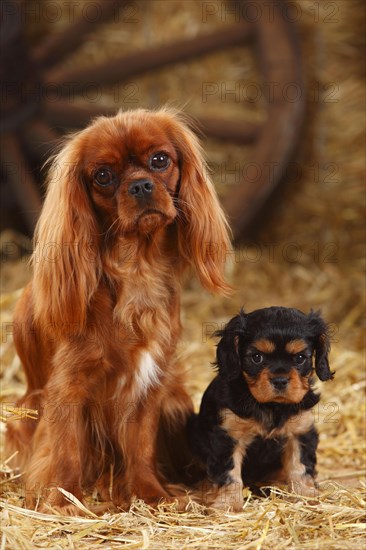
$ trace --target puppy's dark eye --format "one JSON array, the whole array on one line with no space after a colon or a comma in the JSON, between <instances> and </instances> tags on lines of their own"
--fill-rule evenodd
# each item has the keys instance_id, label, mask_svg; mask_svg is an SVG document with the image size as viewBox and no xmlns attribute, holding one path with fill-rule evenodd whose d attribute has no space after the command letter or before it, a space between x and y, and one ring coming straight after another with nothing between
<instances>
[{"instance_id":1,"label":"puppy's dark eye","mask_svg":"<svg viewBox=\"0 0 366 550\"><path fill-rule=\"evenodd\" d=\"M300 354L295 355L295 361L297 365L301 365L304 364L307 358L305 354L298 353Z\"/></svg>"},{"instance_id":2,"label":"puppy's dark eye","mask_svg":"<svg viewBox=\"0 0 366 550\"><path fill-rule=\"evenodd\" d=\"M114 184L116 180L116 177L114 173L108 168L104 167L97 169L94 175L94 181L100 186L105 187Z\"/></svg>"},{"instance_id":3,"label":"puppy's dark eye","mask_svg":"<svg viewBox=\"0 0 366 550\"><path fill-rule=\"evenodd\" d=\"M252 362L258 365L262 363L263 361L263 355L259 353L256 353L251 356Z\"/></svg>"},{"instance_id":4,"label":"puppy's dark eye","mask_svg":"<svg viewBox=\"0 0 366 550\"><path fill-rule=\"evenodd\" d=\"M157 171L162 171L166 170L169 166L171 161L169 157L166 153L162 152L157 152L152 155L149 160L149 165L152 170Z\"/></svg>"}]
</instances>

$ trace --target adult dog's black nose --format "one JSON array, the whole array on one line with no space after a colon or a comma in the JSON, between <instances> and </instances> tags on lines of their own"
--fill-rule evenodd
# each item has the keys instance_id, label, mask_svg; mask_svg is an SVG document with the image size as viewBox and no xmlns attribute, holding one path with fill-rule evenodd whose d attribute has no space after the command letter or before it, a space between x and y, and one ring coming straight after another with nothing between
<instances>
[{"instance_id":1,"label":"adult dog's black nose","mask_svg":"<svg viewBox=\"0 0 366 550\"><path fill-rule=\"evenodd\" d=\"M276 377L271 379L271 383L276 390L282 391L287 387L289 380L289 379L285 377Z\"/></svg>"},{"instance_id":2,"label":"adult dog's black nose","mask_svg":"<svg viewBox=\"0 0 366 550\"><path fill-rule=\"evenodd\" d=\"M142 180L137 180L131 183L128 188L128 193L137 199L146 199L151 197L154 187L154 183L149 180L140 179Z\"/></svg>"}]
</instances>

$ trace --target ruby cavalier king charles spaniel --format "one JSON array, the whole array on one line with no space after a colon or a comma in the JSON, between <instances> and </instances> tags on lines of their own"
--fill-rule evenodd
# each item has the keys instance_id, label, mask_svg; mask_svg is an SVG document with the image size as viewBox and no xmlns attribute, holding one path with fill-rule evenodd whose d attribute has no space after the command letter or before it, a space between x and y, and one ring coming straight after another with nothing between
<instances>
[{"instance_id":1,"label":"ruby cavalier king charles spaniel","mask_svg":"<svg viewBox=\"0 0 366 550\"><path fill-rule=\"evenodd\" d=\"M166 108L155 112L144 110L121 112L112 118L100 117L85 129L68 138L51 162L45 203L36 229L33 259L34 276L17 305L14 322L14 341L26 375L27 390L16 406L38 410L37 419L26 418L10 421L7 433L7 449L9 453L17 452L11 464L24 472L26 505L71 514L79 513L59 488L82 500L85 491L98 490L102 498L127 507L134 497L155 505L162 499L170 501L175 495L169 471L173 471L175 461L182 472L184 455L176 441L183 441L186 421L193 411L192 402L184 388L183 370L174 353L180 334L180 289L182 274L192 267L206 290L221 293L229 292L223 276L225 258L229 245L228 226L211 182L198 140L183 115Z\"/></svg>"}]
</instances>

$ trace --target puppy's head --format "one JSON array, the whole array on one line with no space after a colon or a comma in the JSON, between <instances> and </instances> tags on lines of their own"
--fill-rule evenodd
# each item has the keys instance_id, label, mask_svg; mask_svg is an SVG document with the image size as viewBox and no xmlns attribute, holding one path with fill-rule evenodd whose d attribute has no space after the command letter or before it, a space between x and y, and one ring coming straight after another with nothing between
<instances>
[{"instance_id":1,"label":"puppy's head","mask_svg":"<svg viewBox=\"0 0 366 550\"><path fill-rule=\"evenodd\" d=\"M242 312L231 320L222 332L217 333L221 338L217 350L217 363L220 375L226 379L233 380L243 376L253 397L260 403L299 403L311 387L311 379L313 371L313 358L316 375L323 381L334 378L328 364L329 342L326 325L319 313L311 312L307 315L295 309L279 307L272 307L254 311L248 314Z\"/></svg>"}]
</instances>

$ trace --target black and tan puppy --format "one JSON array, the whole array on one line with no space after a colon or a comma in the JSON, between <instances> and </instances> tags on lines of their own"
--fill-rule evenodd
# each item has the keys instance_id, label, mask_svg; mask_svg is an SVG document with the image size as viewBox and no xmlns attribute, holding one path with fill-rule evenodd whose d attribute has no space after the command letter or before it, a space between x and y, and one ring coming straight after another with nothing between
<instances>
[{"instance_id":1,"label":"black and tan puppy","mask_svg":"<svg viewBox=\"0 0 366 550\"><path fill-rule=\"evenodd\" d=\"M242 492L243 483L249 486L265 484L285 484L296 493L310 496L315 494L316 454L318 439L312 408L319 402L320 396L312 390L314 366L318 378L323 381L334 378L328 364L329 338L326 325L319 313L311 312L307 315L298 310L281 307L271 307L247 313L243 311L229 322L223 330L216 333L221 339L217 348L217 362L218 374L208 387L203 397L199 414L191 417L188 427L190 443L194 452L205 465L208 478L217 488L217 495L212 506L224 509L230 506L235 510L241 510L243 502Z\"/></svg>"}]
</instances>

